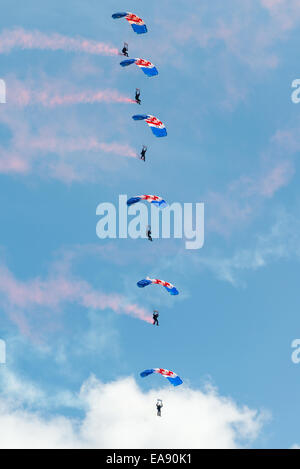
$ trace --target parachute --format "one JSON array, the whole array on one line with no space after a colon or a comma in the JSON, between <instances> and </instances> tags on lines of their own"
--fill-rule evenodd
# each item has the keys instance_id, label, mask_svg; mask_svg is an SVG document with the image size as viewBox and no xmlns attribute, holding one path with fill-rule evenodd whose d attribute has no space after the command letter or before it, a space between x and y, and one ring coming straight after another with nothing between
<instances>
[{"instance_id":1,"label":"parachute","mask_svg":"<svg viewBox=\"0 0 300 469\"><path fill-rule=\"evenodd\" d=\"M143 20L134 14L129 12L120 12L112 15L113 20L114 19L125 18L131 25L135 33L139 34L143 34L148 32L147 28Z\"/></svg>"},{"instance_id":2,"label":"parachute","mask_svg":"<svg viewBox=\"0 0 300 469\"><path fill-rule=\"evenodd\" d=\"M160 374L164 377L167 378L170 383L174 386L178 386L182 384L183 384L183 382L179 376L175 373L171 371L159 368L152 368L154 369L149 369L144 371L139 374L143 378L148 376L154 373Z\"/></svg>"},{"instance_id":3,"label":"parachute","mask_svg":"<svg viewBox=\"0 0 300 469\"><path fill-rule=\"evenodd\" d=\"M148 277L145 278L147 279L143 279L136 283L139 288L143 288L152 284L155 284L163 286L170 294L174 296L179 294L179 292L176 288L175 286L168 282L162 280L156 279L152 279Z\"/></svg>"},{"instance_id":4,"label":"parachute","mask_svg":"<svg viewBox=\"0 0 300 469\"><path fill-rule=\"evenodd\" d=\"M135 64L149 77L157 76L158 75L158 71L154 64L153 64L149 61L139 58L134 58L136 59L131 59L125 60L119 63L123 67L125 67L134 64Z\"/></svg>"},{"instance_id":5,"label":"parachute","mask_svg":"<svg viewBox=\"0 0 300 469\"><path fill-rule=\"evenodd\" d=\"M168 205L166 201L161 198L161 197L153 195L141 195L133 197L129 199L128 198L127 205L129 206L139 202L142 200L145 200L154 205L155 205L160 208L164 208Z\"/></svg>"},{"instance_id":6,"label":"parachute","mask_svg":"<svg viewBox=\"0 0 300 469\"><path fill-rule=\"evenodd\" d=\"M145 120L146 122L150 127L153 133L156 137L163 137L167 136L167 131L164 125L160 120L155 117L151 115L135 115L131 117L134 119L132 120Z\"/></svg>"}]
</instances>

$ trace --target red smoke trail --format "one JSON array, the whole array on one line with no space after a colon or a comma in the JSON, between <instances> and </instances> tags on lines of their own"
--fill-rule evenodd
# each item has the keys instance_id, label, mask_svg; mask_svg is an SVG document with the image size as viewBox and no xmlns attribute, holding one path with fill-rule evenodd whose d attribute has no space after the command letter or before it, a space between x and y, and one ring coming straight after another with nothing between
<instances>
[{"instance_id":1,"label":"red smoke trail","mask_svg":"<svg viewBox=\"0 0 300 469\"><path fill-rule=\"evenodd\" d=\"M88 54L109 56L118 55L118 50L108 44L78 37L76 38L67 37L57 33L47 34L37 31L27 31L22 28L18 28L11 30L4 30L0 35L0 53L8 53L15 49L27 49L32 50L36 49L43 50L50 50L55 51L60 50L74 52L84 52Z\"/></svg>"}]
</instances>

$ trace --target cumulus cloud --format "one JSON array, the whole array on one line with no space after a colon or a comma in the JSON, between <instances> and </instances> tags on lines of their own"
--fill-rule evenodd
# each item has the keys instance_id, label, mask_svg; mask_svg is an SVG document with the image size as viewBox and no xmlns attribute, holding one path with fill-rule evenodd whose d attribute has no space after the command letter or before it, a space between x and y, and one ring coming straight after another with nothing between
<instances>
[{"instance_id":1,"label":"cumulus cloud","mask_svg":"<svg viewBox=\"0 0 300 469\"><path fill-rule=\"evenodd\" d=\"M167 387L152 389L146 392L142 391L132 377L128 377L104 384L92 377L83 384L78 397L81 408L86 409L83 419L74 419L59 415L46 416L31 407L14 405L4 397L0 398L0 448L116 448L121 449L136 448L237 448L250 445L258 438L264 422L268 417L267 413L251 409L246 406L240 406L231 399L220 395L215 389L208 387L204 390L196 390L184 385L180 388L175 389ZM155 402L158 397L164 400L163 415L160 419L156 415ZM70 404L74 407L74 400Z\"/></svg>"}]
</instances>

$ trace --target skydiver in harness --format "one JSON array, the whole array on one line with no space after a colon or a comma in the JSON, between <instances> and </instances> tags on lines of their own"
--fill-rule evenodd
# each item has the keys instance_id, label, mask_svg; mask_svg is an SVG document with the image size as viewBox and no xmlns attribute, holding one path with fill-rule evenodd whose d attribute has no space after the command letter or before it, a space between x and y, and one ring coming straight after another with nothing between
<instances>
[{"instance_id":1,"label":"skydiver in harness","mask_svg":"<svg viewBox=\"0 0 300 469\"><path fill-rule=\"evenodd\" d=\"M141 92L140 94L140 89L136 89L135 96L135 100L137 104L141 105L141 101L140 96Z\"/></svg>"},{"instance_id":2,"label":"skydiver in harness","mask_svg":"<svg viewBox=\"0 0 300 469\"><path fill-rule=\"evenodd\" d=\"M151 227L150 224L147 228L147 232L146 232L148 240L152 242L153 240L151 231Z\"/></svg>"},{"instance_id":3,"label":"skydiver in harness","mask_svg":"<svg viewBox=\"0 0 300 469\"><path fill-rule=\"evenodd\" d=\"M154 310L153 313L153 325L155 325L159 326L159 324L158 320L159 314L157 310Z\"/></svg>"},{"instance_id":4,"label":"skydiver in harness","mask_svg":"<svg viewBox=\"0 0 300 469\"><path fill-rule=\"evenodd\" d=\"M156 406L157 410L157 416L161 417L161 410L163 406L163 403L161 399L158 399L157 402Z\"/></svg>"},{"instance_id":5,"label":"skydiver in harness","mask_svg":"<svg viewBox=\"0 0 300 469\"><path fill-rule=\"evenodd\" d=\"M147 147L144 145L143 145L140 155L140 159L144 161L145 163L145 156L147 151Z\"/></svg>"},{"instance_id":6,"label":"skydiver in harness","mask_svg":"<svg viewBox=\"0 0 300 469\"><path fill-rule=\"evenodd\" d=\"M124 42L124 45L122 51L122 55L127 56L125 57L129 57L128 52L128 44Z\"/></svg>"}]
</instances>

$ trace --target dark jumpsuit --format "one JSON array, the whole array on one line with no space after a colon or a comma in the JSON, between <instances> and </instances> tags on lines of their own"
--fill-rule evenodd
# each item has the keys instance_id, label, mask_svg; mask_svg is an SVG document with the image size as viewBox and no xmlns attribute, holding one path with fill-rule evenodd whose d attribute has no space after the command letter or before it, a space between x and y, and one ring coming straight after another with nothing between
<instances>
[{"instance_id":1,"label":"dark jumpsuit","mask_svg":"<svg viewBox=\"0 0 300 469\"><path fill-rule=\"evenodd\" d=\"M153 321L154 319L153 325L155 325L155 323L158 327L159 326L158 317L159 316L156 312L156 314L153 314Z\"/></svg>"},{"instance_id":2,"label":"dark jumpsuit","mask_svg":"<svg viewBox=\"0 0 300 469\"><path fill-rule=\"evenodd\" d=\"M141 103L140 98L140 92L136 92L135 97L136 102L139 104Z\"/></svg>"}]
</instances>

